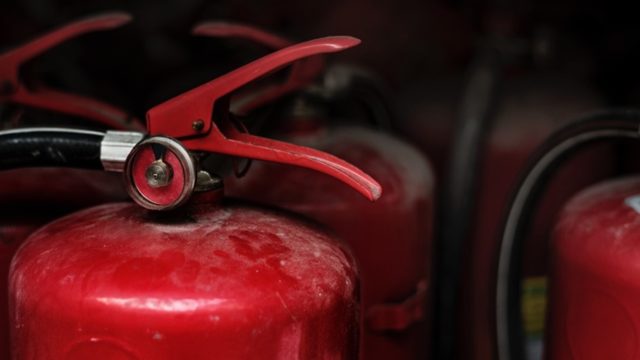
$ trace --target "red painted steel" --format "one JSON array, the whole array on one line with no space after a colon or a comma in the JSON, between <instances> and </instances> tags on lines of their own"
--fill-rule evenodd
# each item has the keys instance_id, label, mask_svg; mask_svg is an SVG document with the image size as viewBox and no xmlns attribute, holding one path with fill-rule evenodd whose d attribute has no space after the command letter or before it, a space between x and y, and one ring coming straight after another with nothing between
<instances>
[{"instance_id":1,"label":"red painted steel","mask_svg":"<svg viewBox=\"0 0 640 360\"><path fill-rule=\"evenodd\" d=\"M20 80L19 69L25 62L59 44L73 38L90 32L111 29L124 25L131 20L131 16L125 13L107 13L71 23L65 26L0 55L0 102L11 102L38 108L50 110L89 119L106 126L116 129L143 129L142 125L125 112L110 105L99 101L78 95L66 93L42 87L34 89L30 88Z\"/></svg>"},{"instance_id":2,"label":"red painted steel","mask_svg":"<svg viewBox=\"0 0 640 360\"><path fill-rule=\"evenodd\" d=\"M14 260L10 277L13 357L17 358L78 359L319 359L354 359L357 355L357 275L353 261L347 250L318 228L280 213L233 204L218 205L212 204L191 205L179 213L155 215L130 204L110 204L82 211L57 221L36 232L20 249Z\"/></svg>"},{"instance_id":3,"label":"red painted steel","mask_svg":"<svg viewBox=\"0 0 640 360\"><path fill-rule=\"evenodd\" d=\"M413 359L425 356L428 350L428 333L430 301L429 285L431 257L434 196L434 179L429 163L411 146L386 134L364 128L328 126L317 119L296 119L286 125L290 130L279 133L283 139L331 153L354 164L376 178L384 189L384 193L376 203L366 201L346 189L334 179L317 177L308 170L264 163L254 163L246 176L240 179L225 179L229 195L287 209L313 218L335 231L352 249L361 269L364 313L362 359Z\"/></svg>"},{"instance_id":4,"label":"red painted steel","mask_svg":"<svg viewBox=\"0 0 640 360\"><path fill-rule=\"evenodd\" d=\"M147 125L150 133L171 134L178 138L206 133L211 129L211 123L205 121L203 128L194 129L193 122L199 119L204 120L212 119L213 111L212 104L229 95L243 86L261 77L299 60L320 54L338 52L360 44L360 40L346 36L336 36L316 39L296 44L276 51L178 96L152 108L147 114ZM186 118L184 121L175 121Z\"/></svg>"},{"instance_id":5,"label":"red painted steel","mask_svg":"<svg viewBox=\"0 0 640 360\"><path fill-rule=\"evenodd\" d=\"M7 285L5 281L12 255L18 247L31 231L54 218L72 210L109 201L126 199L126 193L116 175L97 172L62 169L21 169L0 173L0 209L3 219L0 223L0 274L3 280L0 281L0 311L7 308ZM0 103L10 102L68 114L85 118L90 122L119 129L143 129L141 123L115 107L92 99L43 87L31 88L21 81L20 68L26 62L57 45L71 39L90 32L116 28L130 21L131 17L124 13L107 13L71 23L0 55ZM0 320L0 359L9 359L8 351L9 327L5 311L1 311Z\"/></svg>"},{"instance_id":6,"label":"red painted steel","mask_svg":"<svg viewBox=\"0 0 640 360\"><path fill-rule=\"evenodd\" d=\"M57 217L73 210L110 201L126 199L127 196L118 175L85 170L44 168L46 169L23 169L0 172L0 218L0 288L0 309L7 309L8 289L6 281L12 256L20 245L32 231ZM9 359L9 322L7 318L7 311L0 311L0 359Z\"/></svg>"},{"instance_id":7,"label":"red painted steel","mask_svg":"<svg viewBox=\"0 0 640 360\"><path fill-rule=\"evenodd\" d=\"M426 355L428 351L428 324L425 320L428 316L428 265L430 260L433 189L433 176L424 159L408 146L385 135L360 128L332 128L317 119L296 119L303 120L289 125L296 128L286 140L312 146L346 159L382 179L385 192L391 188L392 194L383 195L379 203L371 204L353 195L347 195L340 185L329 179L318 179L306 170L286 168L271 164L255 164L245 180L227 179L231 194L267 204L283 207L319 220L333 229L349 243L363 267L363 295L365 310L363 345L363 359L410 359ZM260 43L272 39L273 35L256 28L237 24L207 22L196 27L196 33L204 35L246 38ZM241 100L239 103L252 105L260 102ZM241 112L251 111L251 106L240 107ZM245 97L252 98L257 96L250 92ZM393 251L389 242L394 237ZM268 93L279 96L277 90ZM416 172L413 176L409 175L410 170ZM295 77L295 67L290 78ZM389 254L396 255L390 261ZM280 44L286 40L278 38ZM268 41L268 46L276 41ZM296 63L301 67L306 64Z\"/></svg>"},{"instance_id":8,"label":"red painted steel","mask_svg":"<svg viewBox=\"0 0 640 360\"><path fill-rule=\"evenodd\" d=\"M566 78L543 73L533 77L526 77L510 83L504 92L506 96L495 119L492 131L487 141L479 183L476 211L472 232L464 259L463 284L459 300L460 315L458 336L461 341L457 351L460 359L486 360L495 359L495 316L493 312L495 265L500 227L505 215L504 211L519 174L536 148L551 132L566 121L592 109L600 103L600 99L587 86ZM542 201L524 245L523 277L546 277L548 273L548 246L552 224L565 201L584 187L611 176L614 170L614 154L610 146L604 145L594 147L578 154L551 180L549 191ZM543 318L538 320L543 322L544 310L535 315ZM552 77L553 81L543 80Z\"/></svg>"},{"instance_id":9,"label":"red painted steel","mask_svg":"<svg viewBox=\"0 0 640 360\"><path fill-rule=\"evenodd\" d=\"M213 37L228 38L242 38L275 50L287 47L293 44L290 40L257 27L249 25L238 23L222 21L208 21L196 25L193 29L193 34Z\"/></svg>"},{"instance_id":10,"label":"red painted steel","mask_svg":"<svg viewBox=\"0 0 640 360\"><path fill-rule=\"evenodd\" d=\"M234 112L238 114L248 114L253 110L311 84L321 73L325 67L325 60L323 56L317 55L297 61L292 66L288 77L280 84L270 84L258 89L253 89L242 95L242 99L237 101L240 105L234 105ZM289 40L254 26L236 23L208 21L197 25L193 28L193 34L212 37L239 38L246 39L274 50L278 50L294 44Z\"/></svg>"},{"instance_id":11,"label":"red painted steel","mask_svg":"<svg viewBox=\"0 0 640 360\"><path fill-rule=\"evenodd\" d=\"M115 204L91 209L68 217L38 231L21 248L12 265L11 279L12 348L17 358L175 358L257 358L353 358L357 352L357 279L353 264L347 253L329 236L290 217L239 206L197 205L168 214L155 215L128 204ZM284 48L155 107L146 114L150 134L171 136L180 140L187 149L269 161L309 168L326 174L352 187L372 201L381 195L381 187L373 178L352 165L334 156L312 149L250 135L236 129L228 110L228 98L233 91L257 78L303 58L355 46L360 40L348 37L334 37L314 40Z\"/></svg>"},{"instance_id":12,"label":"red painted steel","mask_svg":"<svg viewBox=\"0 0 640 360\"><path fill-rule=\"evenodd\" d=\"M552 245L552 265L547 357L551 359L636 359L639 354L638 330L640 325L640 275L638 268L640 249L640 178L632 177L598 184L580 193L567 204L557 224Z\"/></svg>"},{"instance_id":13,"label":"red painted steel","mask_svg":"<svg viewBox=\"0 0 640 360\"><path fill-rule=\"evenodd\" d=\"M370 200L375 200L381 196L381 188L374 179L350 164L334 156L308 148L251 135L236 128L229 118L228 107L228 97L232 92L253 81L269 73L303 58L329 52L340 51L359 44L359 40L351 37L339 36L316 39L290 46L272 53L182 94L154 107L147 112L147 125L150 135L168 135L181 141L188 150L195 151L202 151L304 167L329 175L352 187Z\"/></svg>"}]
</instances>

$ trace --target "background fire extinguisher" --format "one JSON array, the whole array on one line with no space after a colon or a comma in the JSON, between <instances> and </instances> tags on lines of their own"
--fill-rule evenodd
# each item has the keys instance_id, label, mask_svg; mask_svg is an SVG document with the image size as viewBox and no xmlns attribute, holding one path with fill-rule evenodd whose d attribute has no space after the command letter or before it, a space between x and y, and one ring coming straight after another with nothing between
<instances>
[{"instance_id":1,"label":"background fire extinguisher","mask_svg":"<svg viewBox=\"0 0 640 360\"><path fill-rule=\"evenodd\" d=\"M288 142L315 148L347 160L375 177L385 189L385 194L374 204L365 201L344 189L342 185L329 178L319 178L308 170L267 163L253 164L247 174L239 178L231 176L225 180L228 195L299 213L320 222L336 232L352 249L361 269L363 306L363 359L409 359L426 357L429 351L430 297L429 288L434 208L434 178L429 162L413 147L387 133L373 128L385 129L392 123L389 107L385 105L384 92L374 79L361 70L350 67L332 65L322 77L302 93L284 98L263 125L261 131ZM270 47L280 47L288 41L257 28L239 24L212 22L195 27L198 34L249 39ZM296 74L310 74L316 64L299 64L285 83L270 91L276 94L289 90ZM261 103L260 91L245 96L252 101L241 101L245 112Z\"/></svg>"},{"instance_id":2,"label":"background fire extinguisher","mask_svg":"<svg viewBox=\"0 0 640 360\"><path fill-rule=\"evenodd\" d=\"M637 178L628 178L599 184L585 190L568 202L558 220L550 248L551 262L548 322L545 348L546 358L557 359L572 357L588 359L607 358L631 358L635 356L635 324L638 320L635 314L637 291L633 278L635 235L633 231L638 216L636 198L639 189ZM545 142L523 176L510 205L502 233L498 263L496 297L497 340L499 359L528 359L525 347L521 307L524 240L531 230L533 217L549 187L549 181L571 159L596 144L608 141L637 139L640 114L633 110L617 110L598 113L565 126Z\"/></svg>"},{"instance_id":3,"label":"background fire extinguisher","mask_svg":"<svg viewBox=\"0 0 640 360\"><path fill-rule=\"evenodd\" d=\"M13 262L11 276L12 347L16 358L28 357L112 358L116 356L135 358L209 358L212 354L224 358L289 358L293 353L303 358L353 358L357 352L358 281L353 260L344 246L318 228L291 215L221 201L221 181L199 166L199 159L209 153L269 161L310 168L335 177L372 200L379 198L382 189L372 178L345 161L319 151L254 136L238 130L228 107L230 94L248 82L299 59L356 45L357 39L336 36L297 44L273 53L155 107L146 114L150 138L135 132L98 132L38 129L9 131L0 134L10 146L2 147L3 168L19 165L26 166L52 165L123 170L131 198L146 209L174 211L164 213L147 212L132 204L109 204L73 214L39 230L22 246ZM32 150L51 145L67 156L63 159L44 153L34 158Z\"/></svg>"},{"instance_id":4,"label":"background fire extinguisher","mask_svg":"<svg viewBox=\"0 0 640 360\"><path fill-rule=\"evenodd\" d=\"M275 164L254 164L246 176L229 182L229 195L251 200L303 214L329 227L345 240L352 250L361 268L364 311L363 358L413 358L426 355L428 350L430 261L434 203L434 178L428 162L412 147L387 134L360 126L341 126L329 120L322 111L310 104L302 105L300 97L292 110L282 112L278 117L282 121L275 132L277 138L326 151L354 163L378 179L386 192L376 204L367 203L345 191L334 180L323 178L315 178L308 170L284 168Z\"/></svg>"},{"instance_id":5,"label":"background fire extinguisher","mask_svg":"<svg viewBox=\"0 0 640 360\"><path fill-rule=\"evenodd\" d=\"M462 99L450 159L450 166L446 174L447 184L444 194L441 236L436 251L439 255L437 294L438 292L436 328L443 330L435 335L439 358L491 359L495 357L494 317L492 306L494 296L493 285L495 260L500 223L512 188L516 184L518 175L537 146L567 119L585 112L602 104L598 94L583 79L586 65L569 69L548 49L558 49L564 39L554 37L552 30L541 26L526 37L522 36L521 22L511 13L502 9L491 9L488 36L483 42L473 63ZM551 224L564 202L583 187L611 175L615 171L614 150L607 144L589 149L573 159L552 181L549 196L545 197L526 240L525 275L523 306L525 310L529 350L531 354L540 353L545 314L545 303L547 287L547 248ZM538 54L538 47L546 48L547 54ZM561 74L556 69L565 67Z\"/></svg>"},{"instance_id":6,"label":"background fire extinguisher","mask_svg":"<svg viewBox=\"0 0 640 360\"><path fill-rule=\"evenodd\" d=\"M0 123L3 129L21 128L26 126L61 125L89 128L142 129L141 125L134 119L113 106L85 97L52 89L37 83L21 72L23 65L42 53L59 44L93 31L107 30L124 25L130 20L130 16L123 13L108 13L73 22L0 54L0 82L2 86L0 97L1 118ZM74 169L64 171L54 168L18 169L3 172L0 176L0 305L0 348L0 358L8 357L9 341L7 311L7 277L11 259L15 251L29 233L50 220L83 207L126 198L126 193L113 174L99 173ZM66 115L59 118L56 113Z\"/></svg>"}]
</instances>

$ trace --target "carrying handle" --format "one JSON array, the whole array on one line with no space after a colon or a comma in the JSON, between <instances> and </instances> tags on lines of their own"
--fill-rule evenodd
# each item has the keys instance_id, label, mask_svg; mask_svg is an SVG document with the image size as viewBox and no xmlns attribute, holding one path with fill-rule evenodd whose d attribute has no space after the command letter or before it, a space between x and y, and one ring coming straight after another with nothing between
<instances>
[{"instance_id":1,"label":"carrying handle","mask_svg":"<svg viewBox=\"0 0 640 360\"><path fill-rule=\"evenodd\" d=\"M39 37L21 46L0 55L0 102L12 102L87 118L116 129L142 129L142 125L136 122L125 112L110 105L83 96L66 93L42 87L31 90L20 80L19 71L21 66L26 62L46 51L66 41L90 32L117 28L131 21L132 17L128 14L123 12L112 12L76 21Z\"/></svg>"},{"instance_id":2,"label":"carrying handle","mask_svg":"<svg viewBox=\"0 0 640 360\"><path fill-rule=\"evenodd\" d=\"M309 85L325 68L325 60L323 56L313 56L294 62L286 80L280 84L272 85L248 93L234 103L234 112L241 114L247 114L253 110L280 98L290 93ZM192 33L196 35L212 37L245 39L266 47L272 50L278 50L293 45L291 41L285 38L254 26L238 23L219 21L208 21L198 24L193 28Z\"/></svg>"},{"instance_id":3,"label":"carrying handle","mask_svg":"<svg viewBox=\"0 0 640 360\"><path fill-rule=\"evenodd\" d=\"M231 93L246 84L293 62L319 54L335 52L357 45L360 41L352 37L338 36L317 39L289 46L270 54L154 107L147 112L147 124L150 135L164 135L178 139L189 151L201 151L304 167L329 175L352 187L370 200L375 200L380 197L382 190L380 185L371 177L356 167L332 155L305 147L252 135L238 130L230 119L229 100Z\"/></svg>"},{"instance_id":4,"label":"carrying handle","mask_svg":"<svg viewBox=\"0 0 640 360\"><path fill-rule=\"evenodd\" d=\"M239 23L223 21L207 21L198 24L192 28L192 33L195 35L219 38L235 38L248 40L263 46L272 50L278 50L293 45L292 41L278 35L255 26Z\"/></svg>"},{"instance_id":5,"label":"carrying handle","mask_svg":"<svg viewBox=\"0 0 640 360\"><path fill-rule=\"evenodd\" d=\"M223 121L220 125L213 123L212 137L200 138L185 139L181 142L191 151L205 151L245 158L260 160L306 168L320 172L333 177L351 187L371 201L377 200L381 196L382 190L378 182L355 166L337 157L321 151L306 147L253 135L237 130L230 121Z\"/></svg>"},{"instance_id":6,"label":"carrying handle","mask_svg":"<svg viewBox=\"0 0 640 360\"><path fill-rule=\"evenodd\" d=\"M154 107L147 112L147 126L150 134L170 134L177 138L209 133L211 129L213 110L214 105L222 98L243 86L261 77L299 60L316 55L341 51L359 44L360 40L352 37L344 36L336 36L316 39L296 44L277 51L256 60L224 75L177 96Z\"/></svg>"}]
</instances>

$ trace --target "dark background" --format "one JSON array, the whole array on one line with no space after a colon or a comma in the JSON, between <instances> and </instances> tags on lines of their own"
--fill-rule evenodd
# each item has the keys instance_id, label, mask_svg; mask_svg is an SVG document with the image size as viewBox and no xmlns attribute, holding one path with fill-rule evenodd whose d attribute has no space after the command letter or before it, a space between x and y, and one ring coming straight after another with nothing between
<instances>
[{"instance_id":1,"label":"dark background","mask_svg":"<svg viewBox=\"0 0 640 360\"><path fill-rule=\"evenodd\" d=\"M263 54L264 50L246 43L191 37L189 30L196 22L212 19L232 20L256 25L295 39L304 40L319 36L345 34L361 38L364 44L338 57L370 69L385 80L395 97L400 119L408 116L431 93L441 94L458 83L477 48L488 41L496 42L511 55L512 73L548 69L573 73L595 87L606 103L612 105L634 105L638 100L637 81L640 37L635 13L611 2L557 1L423 1L413 0L377 1L354 0L340 1L213 1L197 0L175 1L88 1L4 0L0 5L0 47L11 47L71 20L109 10L123 10L134 14L135 21L119 30L90 34L58 47L28 64L26 73L49 84L94 96L122 107L140 116L150 106L176 92L202 82Z\"/></svg>"},{"instance_id":2,"label":"dark background","mask_svg":"<svg viewBox=\"0 0 640 360\"><path fill-rule=\"evenodd\" d=\"M61 45L25 64L21 72L26 83L44 83L55 88L87 95L118 106L140 118L152 106L267 53L266 49L244 41L192 37L189 30L200 21L225 20L252 24L296 40L305 40L328 35L353 35L364 41L359 47L329 57L334 61L350 63L365 68L382 80L387 98L394 111L393 129L424 151L435 167L438 183L446 186L453 178L446 175L464 91L473 65L487 49L500 54L500 98L494 115L489 150L479 173L479 189L487 189L486 183L496 187L499 194L480 201L476 223L487 224L488 228L476 225L488 238L495 233L509 189L528 154L553 126L561 120L604 107L636 106L640 104L640 32L636 12L615 2L593 1L439 1L402 0L284 1L217 1L195 0L171 1L1 0L0 5L0 50L10 48L73 20L107 11L117 10L131 12L134 22L116 30L92 33ZM456 351L460 358L489 358L490 341L474 339L479 334L492 332L490 310L479 315L459 304L460 313ZM525 142L528 137L533 139L521 153L503 155L509 160L499 161L505 142ZM472 246L465 249L462 263L467 264L474 251ZM57 115L28 108L31 117ZM471 289L467 295L462 284L462 297L478 300ZM0 120L9 113L1 107ZM481 214L492 214L489 220L483 220Z\"/></svg>"}]
</instances>

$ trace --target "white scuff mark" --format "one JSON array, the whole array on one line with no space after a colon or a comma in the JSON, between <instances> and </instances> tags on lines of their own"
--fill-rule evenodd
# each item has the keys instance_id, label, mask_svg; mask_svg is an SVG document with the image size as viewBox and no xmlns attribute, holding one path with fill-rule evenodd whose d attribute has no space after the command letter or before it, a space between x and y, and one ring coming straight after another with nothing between
<instances>
[{"instance_id":1,"label":"white scuff mark","mask_svg":"<svg viewBox=\"0 0 640 360\"><path fill-rule=\"evenodd\" d=\"M155 332L154 332L153 336L153 340L159 341L163 339L164 338L163 334L157 331Z\"/></svg>"},{"instance_id":2,"label":"white scuff mark","mask_svg":"<svg viewBox=\"0 0 640 360\"><path fill-rule=\"evenodd\" d=\"M626 205L632 208L636 213L640 214L640 195L635 195L633 196L627 197L624 201L625 205Z\"/></svg>"},{"instance_id":3,"label":"white scuff mark","mask_svg":"<svg viewBox=\"0 0 640 360\"><path fill-rule=\"evenodd\" d=\"M144 310L166 312L172 312L176 313L191 312L199 309L211 307L217 307L227 302L226 299L171 299L149 298L126 298L100 297L95 300L108 306L118 306L126 308Z\"/></svg>"},{"instance_id":4,"label":"white scuff mark","mask_svg":"<svg viewBox=\"0 0 640 360\"><path fill-rule=\"evenodd\" d=\"M297 320L297 319L293 313L290 310L283 298L279 292L276 292L276 294L284 308L290 316L293 321L296 322Z\"/></svg>"}]
</instances>

